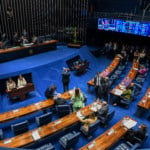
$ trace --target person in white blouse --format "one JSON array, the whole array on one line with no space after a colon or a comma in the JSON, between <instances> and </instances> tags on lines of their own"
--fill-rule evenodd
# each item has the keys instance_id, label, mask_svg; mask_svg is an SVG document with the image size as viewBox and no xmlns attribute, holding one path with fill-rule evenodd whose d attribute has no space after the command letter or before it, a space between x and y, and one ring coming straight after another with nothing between
<instances>
[{"instance_id":1,"label":"person in white blouse","mask_svg":"<svg viewBox=\"0 0 150 150\"><path fill-rule=\"evenodd\" d=\"M23 76L21 75L19 75L18 79L18 83L17 87L20 88L26 86L27 82Z\"/></svg>"},{"instance_id":2,"label":"person in white blouse","mask_svg":"<svg viewBox=\"0 0 150 150\"><path fill-rule=\"evenodd\" d=\"M15 81L13 81L10 77L6 83L7 89L7 91L11 91L11 90L16 88L16 84Z\"/></svg>"}]
</instances>

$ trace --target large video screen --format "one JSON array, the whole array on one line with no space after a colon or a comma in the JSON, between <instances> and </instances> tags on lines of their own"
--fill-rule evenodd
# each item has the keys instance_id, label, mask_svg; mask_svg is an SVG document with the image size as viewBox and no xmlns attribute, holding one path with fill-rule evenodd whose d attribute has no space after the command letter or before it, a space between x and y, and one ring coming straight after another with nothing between
<instances>
[{"instance_id":1,"label":"large video screen","mask_svg":"<svg viewBox=\"0 0 150 150\"><path fill-rule=\"evenodd\" d=\"M131 21L127 21L119 19L102 18L101 18L99 18L98 21L98 29L100 30L113 31L126 33L133 34L137 35L146 36L150 37L150 23L148 22L143 22Z\"/></svg>"}]
</instances>

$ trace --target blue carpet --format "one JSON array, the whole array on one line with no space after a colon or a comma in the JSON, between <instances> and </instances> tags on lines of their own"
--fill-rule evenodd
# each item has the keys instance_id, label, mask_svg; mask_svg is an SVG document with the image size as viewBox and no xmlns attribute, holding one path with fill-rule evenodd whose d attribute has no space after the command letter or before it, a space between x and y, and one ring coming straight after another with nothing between
<instances>
[{"instance_id":1,"label":"blue carpet","mask_svg":"<svg viewBox=\"0 0 150 150\"><path fill-rule=\"evenodd\" d=\"M58 46L57 50L36 55L0 64L0 79L6 78L11 76L15 76L19 74L32 73L33 82L35 86L36 91L31 93L26 100L19 102L12 102L8 99L7 95L0 95L0 111L1 113L9 110L14 109L34 103L45 99L44 92L47 87L52 84L56 84L58 88L57 92L63 92L62 84L61 81L61 77L62 67L66 67L66 60L67 60L77 55L80 55L82 59L87 59L90 63L90 69L83 75L79 76L75 76L74 72L71 72L71 79L69 87L71 89L75 87L79 87L86 95L88 97L87 104L89 104L94 101L95 96L94 95L94 89L91 89L91 93L87 93L87 81L93 77L97 72L105 69L109 64L112 60L103 55L97 58L93 56L90 52L92 48L84 46L80 49L75 49L69 48L65 46ZM136 99L130 106L128 110L121 107L114 107L110 104L110 109L115 109L116 113L113 119L106 128L101 127L95 132L90 140L82 136L81 136L79 141L75 147L75 150L79 148L98 136L108 129L118 121L125 116L128 115L138 121L138 125L142 123L146 124L148 127L149 137L144 144L142 148L150 148L150 122L146 120L147 114L141 118L137 118L135 115L137 108L137 103L142 97L146 91L150 84L149 78L150 74L148 74L147 80L145 80L141 93ZM29 129L37 128L34 117L41 115L43 112L41 111L12 121L5 124L1 124L0 127L4 129L4 138L12 137L13 133L11 132L10 125L14 123L22 121L28 119L30 124ZM129 62L124 72L120 77L114 84L113 87L121 81L125 77L129 70L132 64ZM62 149L57 141L59 138L54 138L50 140L55 146L57 150ZM55 114L52 119L54 120L57 118Z\"/></svg>"}]
</instances>

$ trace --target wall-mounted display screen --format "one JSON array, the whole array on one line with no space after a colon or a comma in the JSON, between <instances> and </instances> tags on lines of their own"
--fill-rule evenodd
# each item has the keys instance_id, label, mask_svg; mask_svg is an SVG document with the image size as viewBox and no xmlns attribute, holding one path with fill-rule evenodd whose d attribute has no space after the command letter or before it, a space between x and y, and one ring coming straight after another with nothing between
<instances>
[{"instance_id":1,"label":"wall-mounted display screen","mask_svg":"<svg viewBox=\"0 0 150 150\"><path fill-rule=\"evenodd\" d=\"M113 31L126 33L133 34L137 35L146 36L150 37L150 22L142 22L132 21L128 21L120 19L103 18L99 18L98 21L98 29L101 30Z\"/></svg>"}]
</instances>

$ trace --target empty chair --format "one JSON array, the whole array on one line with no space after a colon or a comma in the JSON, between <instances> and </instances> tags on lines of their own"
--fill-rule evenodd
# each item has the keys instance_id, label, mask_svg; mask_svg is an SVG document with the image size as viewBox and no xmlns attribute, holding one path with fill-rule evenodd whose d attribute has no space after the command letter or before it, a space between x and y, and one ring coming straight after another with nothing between
<instances>
[{"instance_id":1,"label":"empty chair","mask_svg":"<svg viewBox=\"0 0 150 150\"><path fill-rule=\"evenodd\" d=\"M140 147L140 143L133 144L129 142L125 142L120 144L115 148L113 149L115 150L135 150Z\"/></svg>"},{"instance_id":2,"label":"empty chair","mask_svg":"<svg viewBox=\"0 0 150 150\"><path fill-rule=\"evenodd\" d=\"M28 121L25 121L23 122L11 125L12 131L13 131L15 135L21 134L28 131Z\"/></svg>"},{"instance_id":3,"label":"empty chair","mask_svg":"<svg viewBox=\"0 0 150 150\"><path fill-rule=\"evenodd\" d=\"M122 71L123 70L116 70L114 73L114 74L119 75L121 75Z\"/></svg>"},{"instance_id":4,"label":"empty chair","mask_svg":"<svg viewBox=\"0 0 150 150\"><path fill-rule=\"evenodd\" d=\"M120 101L120 105L124 106L124 107L128 108L131 102L131 100L127 99L121 99Z\"/></svg>"},{"instance_id":5,"label":"empty chair","mask_svg":"<svg viewBox=\"0 0 150 150\"><path fill-rule=\"evenodd\" d=\"M45 114L38 117L36 117L36 121L39 127L40 126L50 123L48 122L51 122L52 112L49 112Z\"/></svg>"},{"instance_id":6,"label":"empty chair","mask_svg":"<svg viewBox=\"0 0 150 150\"><path fill-rule=\"evenodd\" d=\"M59 139L59 142L64 149L68 150L69 148L73 148L76 144L78 141L80 136L80 132L76 132L74 131L65 135Z\"/></svg>"},{"instance_id":7,"label":"empty chair","mask_svg":"<svg viewBox=\"0 0 150 150\"><path fill-rule=\"evenodd\" d=\"M83 126L80 127L80 131L86 136L88 137L92 135L98 128L100 124L100 120L99 119L94 122L95 123L90 124L88 130Z\"/></svg>"},{"instance_id":8,"label":"empty chair","mask_svg":"<svg viewBox=\"0 0 150 150\"><path fill-rule=\"evenodd\" d=\"M57 115L60 117L62 117L71 113L71 109L70 105L57 105L56 107Z\"/></svg>"},{"instance_id":9,"label":"empty chair","mask_svg":"<svg viewBox=\"0 0 150 150\"><path fill-rule=\"evenodd\" d=\"M0 140L4 139L3 138L3 132L1 128L0 130Z\"/></svg>"},{"instance_id":10,"label":"empty chair","mask_svg":"<svg viewBox=\"0 0 150 150\"><path fill-rule=\"evenodd\" d=\"M105 126L107 125L109 121L111 121L115 113L115 110L110 110L112 111L109 111L106 117L100 116L98 116L99 119L101 124Z\"/></svg>"},{"instance_id":11,"label":"empty chair","mask_svg":"<svg viewBox=\"0 0 150 150\"><path fill-rule=\"evenodd\" d=\"M136 81L137 83L142 85L144 81L144 78L138 77L137 76Z\"/></svg>"},{"instance_id":12,"label":"empty chair","mask_svg":"<svg viewBox=\"0 0 150 150\"><path fill-rule=\"evenodd\" d=\"M47 143L49 144L46 144L36 149L37 150L55 150L54 144L53 146L51 143Z\"/></svg>"}]
</instances>

